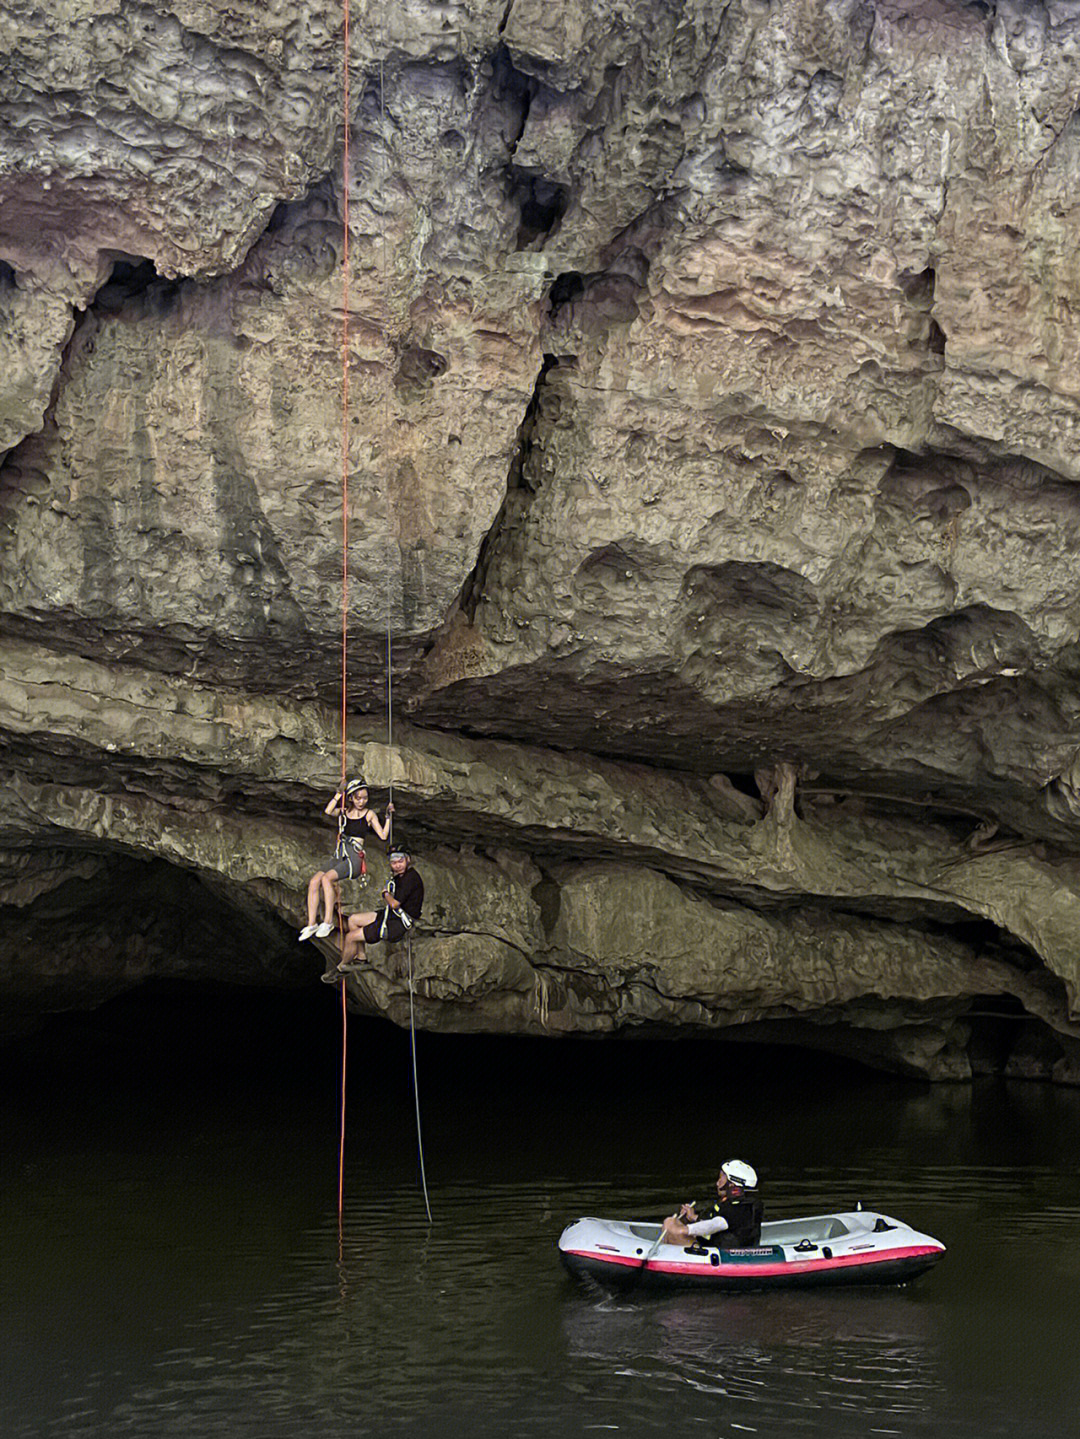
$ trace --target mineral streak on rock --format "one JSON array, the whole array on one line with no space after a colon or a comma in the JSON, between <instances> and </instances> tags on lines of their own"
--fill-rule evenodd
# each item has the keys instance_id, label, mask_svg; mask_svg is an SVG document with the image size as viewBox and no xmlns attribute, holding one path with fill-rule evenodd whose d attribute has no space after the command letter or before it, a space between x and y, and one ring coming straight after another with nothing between
<instances>
[{"instance_id":1,"label":"mineral streak on rock","mask_svg":"<svg viewBox=\"0 0 1080 1439\"><path fill-rule=\"evenodd\" d=\"M444 5L352 0L349 277L350 412L342 446L341 12L286 0L0 3L0 766L1 975L14 1028L158 975L226 974L242 983L300 983L314 966L292 937L304 886L328 839L316 817L337 777L343 468L349 489L350 765L394 791L431 895L415 954L420 1021L430 1027L563 1033L682 1029L829 1048L907 1072L957 1078L985 1068L1075 1082L1080 1070L1080 487L1080 280L1076 265L1080 7L1062 0L660 0L480 0ZM393 954L351 984L355 1004L402 1021L408 996ZM383 728L387 625L393 634L394 745Z\"/></svg>"}]
</instances>

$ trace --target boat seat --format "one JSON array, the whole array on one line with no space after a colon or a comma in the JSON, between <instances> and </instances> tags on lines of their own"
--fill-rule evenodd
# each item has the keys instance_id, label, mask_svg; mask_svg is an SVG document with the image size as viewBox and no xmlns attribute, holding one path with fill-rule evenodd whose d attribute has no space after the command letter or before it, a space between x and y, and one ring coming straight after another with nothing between
<instances>
[{"instance_id":1,"label":"boat seat","mask_svg":"<svg viewBox=\"0 0 1080 1439\"><path fill-rule=\"evenodd\" d=\"M846 1237L851 1232L842 1221L833 1216L825 1216L820 1219L801 1223L779 1221L763 1225L762 1234L762 1243L779 1244L793 1244L804 1239L819 1243Z\"/></svg>"}]
</instances>

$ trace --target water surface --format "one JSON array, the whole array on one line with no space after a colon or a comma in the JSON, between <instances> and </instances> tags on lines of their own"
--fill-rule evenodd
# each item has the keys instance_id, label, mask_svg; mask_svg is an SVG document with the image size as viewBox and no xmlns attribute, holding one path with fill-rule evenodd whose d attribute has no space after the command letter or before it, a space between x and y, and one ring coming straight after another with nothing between
<instances>
[{"instance_id":1,"label":"water surface","mask_svg":"<svg viewBox=\"0 0 1080 1439\"><path fill-rule=\"evenodd\" d=\"M928 1087L828 1065L810 1056L710 1046L420 1039L421 1101L434 1226L427 1228L418 1181L407 1044L383 1026L351 1022L345 1219L340 1257L337 1215L337 1016L330 1001L262 1014L259 1001L228 999L212 1021L195 1006L182 1022L135 1006L90 1042L62 1037L48 1064L14 1065L5 1076L0 1430L8 1437L195 1436L645 1435L664 1431L715 1436L1076 1436L1080 1419L1080 1094L1029 1084ZM564 1223L584 1213L656 1215L708 1190L717 1160L737 1155L760 1168L772 1217L867 1203L943 1238L950 1252L935 1271L906 1288L610 1299L583 1291L559 1269L553 1244Z\"/></svg>"}]
</instances>

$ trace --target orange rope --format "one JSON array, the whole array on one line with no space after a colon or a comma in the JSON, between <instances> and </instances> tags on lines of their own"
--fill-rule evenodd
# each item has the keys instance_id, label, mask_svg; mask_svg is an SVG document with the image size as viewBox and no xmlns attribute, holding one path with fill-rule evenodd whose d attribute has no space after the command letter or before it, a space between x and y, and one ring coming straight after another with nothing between
<instances>
[{"instance_id":1,"label":"orange rope","mask_svg":"<svg viewBox=\"0 0 1080 1439\"><path fill-rule=\"evenodd\" d=\"M347 765L348 588L348 544L349 383L350 177L350 85L349 81L350 13L351 0L343 0L342 36L343 40L343 137L342 192L343 243L342 262L342 556L341 727L341 807L344 812ZM343 1217L347 1037L347 981L341 978L342 1030L338 1213L339 1261L343 1250ZM339 934L344 952L343 914L339 902L338 911Z\"/></svg>"},{"instance_id":2,"label":"orange rope","mask_svg":"<svg viewBox=\"0 0 1080 1439\"><path fill-rule=\"evenodd\" d=\"M343 977L340 985L342 1008L342 1055L341 1078L340 1119L338 1210L339 1261L343 1256L343 1211L346 1087L347 1019L347 984Z\"/></svg>"},{"instance_id":3,"label":"orange rope","mask_svg":"<svg viewBox=\"0 0 1080 1439\"><path fill-rule=\"evenodd\" d=\"M342 283L342 535L343 554L342 575L342 666L341 689L341 772L342 790L345 786L347 761L347 668L348 562L349 363L350 197L349 113L350 109L349 60L349 42L350 0L343 0L343 136L342 203L343 230Z\"/></svg>"}]
</instances>

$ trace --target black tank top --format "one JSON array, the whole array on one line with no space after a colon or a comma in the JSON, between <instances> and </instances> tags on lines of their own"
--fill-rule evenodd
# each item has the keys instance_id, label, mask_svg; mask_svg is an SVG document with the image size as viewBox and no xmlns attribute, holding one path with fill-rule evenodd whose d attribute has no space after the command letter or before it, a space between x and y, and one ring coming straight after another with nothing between
<instances>
[{"instance_id":1,"label":"black tank top","mask_svg":"<svg viewBox=\"0 0 1080 1439\"><path fill-rule=\"evenodd\" d=\"M374 832L365 812L360 818L346 818L341 832L344 836L362 845L367 836Z\"/></svg>"}]
</instances>

